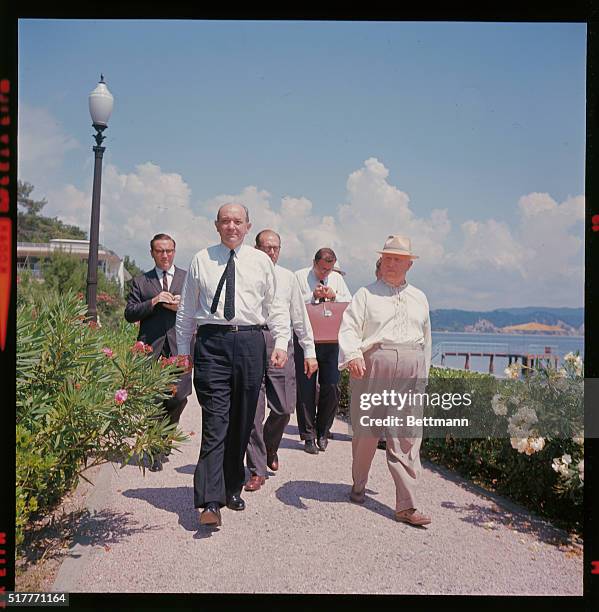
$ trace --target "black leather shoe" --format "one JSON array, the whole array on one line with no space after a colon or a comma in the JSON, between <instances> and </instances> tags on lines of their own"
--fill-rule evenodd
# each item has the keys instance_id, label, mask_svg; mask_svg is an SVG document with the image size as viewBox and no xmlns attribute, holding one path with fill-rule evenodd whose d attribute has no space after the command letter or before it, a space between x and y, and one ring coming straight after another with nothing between
<instances>
[{"instance_id":1,"label":"black leather shoe","mask_svg":"<svg viewBox=\"0 0 599 612\"><path fill-rule=\"evenodd\" d=\"M219 504L215 502L209 502L206 506L200 515L200 519L199 521L201 525L216 526L221 526L222 523L220 511Z\"/></svg>"},{"instance_id":2,"label":"black leather shoe","mask_svg":"<svg viewBox=\"0 0 599 612\"><path fill-rule=\"evenodd\" d=\"M327 437L319 437L317 441L317 445L320 451L325 451L327 447L328 443L328 441Z\"/></svg>"},{"instance_id":3,"label":"black leather shoe","mask_svg":"<svg viewBox=\"0 0 599 612\"><path fill-rule=\"evenodd\" d=\"M310 454L317 454L319 453L319 449L316 445L314 440L306 440L305 442L305 446L304 451Z\"/></svg>"},{"instance_id":4,"label":"black leather shoe","mask_svg":"<svg viewBox=\"0 0 599 612\"><path fill-rule=\"evenodd\" d=\"M237 511L241 511L245 509L245 503L243 499L238 495L231 495L227 500L226 504L228 508Z\"/></svg>"},{"instance_id":5,"label":"black leather shoe","mask_svg":"<svg viewBox=\"0 0 599 612\"><path fill-rule=\"evenodd\" d=\"M163 470L162 459L161 455L156 455L150 467L149 468L150 471L154 472L161 471Z\"/></svg>"}]
</instances>

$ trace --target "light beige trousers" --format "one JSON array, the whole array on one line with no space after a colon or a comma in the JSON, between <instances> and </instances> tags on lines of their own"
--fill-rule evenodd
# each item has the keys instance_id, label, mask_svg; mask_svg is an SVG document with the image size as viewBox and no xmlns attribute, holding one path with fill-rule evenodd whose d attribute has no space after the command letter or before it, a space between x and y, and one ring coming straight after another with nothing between
<instances>
[{"instance_id":1,"label":"light beige trousers","mask_svg":"<svg viewBox=\"0 0 599 612\"><path fill-rule=\"evenodd\" d=\"M366 369L364 379L358 384L361 392L380 393L382 385L402 393L422 391L421 384L426 375L425 371L424 352L418 345L377 345L364 354ZM396 428L395 433L385 426L384 435L386 442L386 457L387 465L395 484L396 492L395 511L416 508L415 492L418 478L422 470L419 453L422 438L421 433L415 437L399 437ZM354 490L363 492L367 483L370 467L376 451L379 436L352 425L353 432L352 445L352 474ZM356 395L352 392L352 404L360 399ZM358 410L352 410L352 415L358 414ZM412 431L412 435L418 432Z\"/></svg>"}]
</instances>

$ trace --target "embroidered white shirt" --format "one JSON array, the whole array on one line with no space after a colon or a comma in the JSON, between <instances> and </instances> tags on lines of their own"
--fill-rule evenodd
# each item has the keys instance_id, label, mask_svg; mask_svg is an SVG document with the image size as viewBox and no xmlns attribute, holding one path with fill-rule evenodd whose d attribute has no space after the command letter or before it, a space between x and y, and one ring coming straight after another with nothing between
<instances>
[{"instance_id":1,"label":"embroidered white shirt","mask_svg":"<svg viewBox=\"0 0 599 612\"><path fill-rule=\"evenodd\" d=\"M429 306L426 296L422 291L406 282L398 287L394 287L381 280L377 281L358 290L353 297L351 303L345 310L339 332L339 370L345 369L352 359L363 357L363 353L375 344L380 343L398 344L403 343L416 343L421 345L424 350L426 372L428 377L431 360L432 343Z\"/></svg>"}]
</instances>

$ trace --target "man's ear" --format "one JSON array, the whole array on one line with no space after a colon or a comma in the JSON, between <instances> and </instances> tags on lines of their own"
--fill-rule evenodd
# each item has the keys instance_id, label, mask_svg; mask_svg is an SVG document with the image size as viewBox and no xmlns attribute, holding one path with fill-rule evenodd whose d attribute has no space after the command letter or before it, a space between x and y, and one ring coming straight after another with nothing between
<instances>
[{"instance_id":1,"label":"man's ear","mask_svg":"<svg viewBox=\"0 0 599 612\"><path fill-rule=\"evenodd\" d=\"M413 261L411 258L409 262L408 270L412 267Z\"/></svg>"},{"instance_id":2,"label":"man's ear","mask_svg":"<svg viewBox=\"0 0 599 612\"><path fill-rule=\"evenodd\" d=\"M247 230L249 233L250 228L251 230L252 225L251 223L247 223Z\"/></svg>"},{"instance_id":3,"label":"man's ear","mask_svg":"<svg viewBox=\"0 0 599 612\"><path fill-rule=\"evenodd\" d=\"M215 220L214 223L215 227L217 230L218 232L218 220Z\"/></svg>"}]
</instances>

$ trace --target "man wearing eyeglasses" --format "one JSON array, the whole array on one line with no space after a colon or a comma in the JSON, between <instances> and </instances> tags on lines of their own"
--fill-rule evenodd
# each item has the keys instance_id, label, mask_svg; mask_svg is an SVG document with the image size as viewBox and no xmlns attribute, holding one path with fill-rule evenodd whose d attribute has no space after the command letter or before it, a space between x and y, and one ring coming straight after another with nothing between
<instances>
[{"instance_id":1,"label":"man wearing eyeglasses","mask_svg":"<svg viewBox=\"0 0 599 612\"><path fill-rule=\"evenodd\" d=\"M267 366L259 397L254 421L246 453L246 459L250 477L245 486L245 491L256 491L265 483L267 467L276 472L279 468L278 449L285 429L295 408L296 400L296 383L293 341L290 338L287 349L288 360L284 368L276 368L271 365ZM266 229L258 233L255 240L257 249L267 254L273 262L278 293L289 310L291 325L304 352L303 370L308 379L318 367L312 329L297 281L293 272L277 264L280 255L281 243L280 236L272 230ZM269 329L263 330L268 355L272 351L275 342ZM267 400L270 413L264 424L265 406Z\"/></svg>"},{"instance_id":2,"label":"man wearing eyeglasses","mask_svg":"<svg viewBox=\"0 0 599 612\"><path fill-rule=\"evenodd\" d=\"M186 271L174 265L176 241L168 234L160 233L154 236L150 243L150 254L155 263L155 267L132 280L125 310L125 317L128 322L140 322L138 340L152 346L154 359L162 356L167 358L177 354L176 332L175 325L177 312L186 275ZM187 396L191 394L191 373L185 373L178 384L176 394L164 402L164 409L171 423L178 423L182 412L187 403ZM149 469L153 471L162 470L163 457L156 455ZM190 350L194 343L192 338Z\"/></svg>"}]
</instances>

